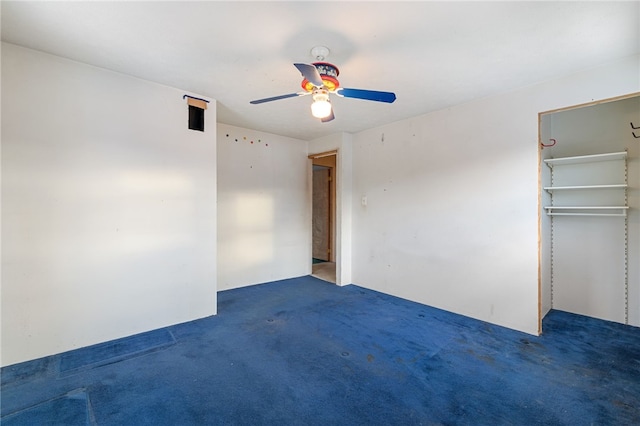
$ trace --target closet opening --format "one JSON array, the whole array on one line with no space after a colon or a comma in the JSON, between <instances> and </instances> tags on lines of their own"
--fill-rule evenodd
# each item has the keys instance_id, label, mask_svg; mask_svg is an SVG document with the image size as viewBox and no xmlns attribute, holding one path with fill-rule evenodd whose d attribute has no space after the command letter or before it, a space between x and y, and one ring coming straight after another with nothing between
<instances>
[{"instance_id":1,"label":"closet opening","mask_svg":"<svg viewBox=\"0 0 640 426\"><path fill-rule=\"evenodd\" d=\"M639 167L640 159L640 127L640 92L625 96L539 113L539 331L542 332L542 319L552 309L640 327L640 273L638 263L632 260L640 258L640 174Z\"/></svg>"}]
</instances>

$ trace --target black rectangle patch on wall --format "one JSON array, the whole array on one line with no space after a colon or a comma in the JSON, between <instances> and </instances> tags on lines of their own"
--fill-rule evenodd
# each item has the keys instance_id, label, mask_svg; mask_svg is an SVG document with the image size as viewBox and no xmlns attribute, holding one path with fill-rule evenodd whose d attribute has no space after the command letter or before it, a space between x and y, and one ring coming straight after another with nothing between
<instances>
[{"instance_id":1,"label":"black rectangle patch on wall","mask_svg":"<svg viewBox=\"0 0 640 426\"><path fill-rule=\"evenodd\" d=\"M204 109L202 109L192 105L189 105L189 129L194 130L200 131L204 131Z\"/></svg>"}]
</instances>

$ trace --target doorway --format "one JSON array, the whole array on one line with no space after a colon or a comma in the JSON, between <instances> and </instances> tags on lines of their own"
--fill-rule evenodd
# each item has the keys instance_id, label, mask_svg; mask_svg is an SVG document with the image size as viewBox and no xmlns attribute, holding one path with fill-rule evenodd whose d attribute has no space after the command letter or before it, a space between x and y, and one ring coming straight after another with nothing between
<instances>
[{"instance_id":1,"label":"doorway","mask_svg":"<svg viewBox=\"0 0 640 426\"><path fill-rule=\"evenodd\" d=\"M309 156L312 161L312 257L312 275L329 282L336 283L336 265L335 256L336 228L335 224L336 214L336 167L337 153L333 151Z\"/></svg>"}]
</instances>

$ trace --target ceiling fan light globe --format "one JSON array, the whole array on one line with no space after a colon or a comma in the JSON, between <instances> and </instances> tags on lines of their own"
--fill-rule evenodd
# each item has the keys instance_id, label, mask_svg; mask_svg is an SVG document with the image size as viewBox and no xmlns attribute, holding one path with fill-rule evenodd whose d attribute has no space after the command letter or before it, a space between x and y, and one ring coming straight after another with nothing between
<instances>
[{"instance_id":1,"label":"ceiling fan light globe","mask_svg":"<svg viewBox=\"0 0 640 426\"><path fill-rule=\"evenodd\" d=\"M311 105L312 115L317 118L325 118L331 115L331 103L326 100L315 100Z\"/></svg>"}]
</instances>

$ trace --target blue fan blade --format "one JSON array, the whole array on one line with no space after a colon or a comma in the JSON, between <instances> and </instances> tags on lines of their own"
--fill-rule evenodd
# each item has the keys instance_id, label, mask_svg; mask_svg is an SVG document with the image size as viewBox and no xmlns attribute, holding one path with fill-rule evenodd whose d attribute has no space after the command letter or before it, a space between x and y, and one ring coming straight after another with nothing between
<instances>
[{"instance_id":1,"label":"blue fan blade","mask_svg":"<svg viewBox=\"0 0 640 426\"><path fill-rule=\"evenodd\" d=\"M300 96L301 96L307 93L302 93L298 92L300 93L294 93L277 96L273 97L256 100L250 101L250 104L259 104L272 101L283 99Z\"/></svg>"},{"instance_id":2,"label":"blue fan blade","mask_svg":"<svg viewBox=\"0 0 640 426\"><path fill-rule=\"evenodd\" d=\"M332 121L335 117L333 110L333 107L331 110L331 114L327 117L321 119L321 122L327 122Z\"/></svg>"},{"instance_id":3,"label":"blue fan blade","mask_svg":"<svg viewBox=\"0 0 640 426\"><path fill-rule=\"evenodd\" d=\"M386 92L346 88L338 88L335 92L338 96L368 100L381 102L392 103L396 100L396 95L391 92Z\"/></svg>"},{"instance_id":4,"label":"blue fan blade","mask_svg":"<svg viewBox=\"0 0 640 426\"><path fill-rule=\"evenodd\" d=\"M298 63L294 63L294 66L301 72L302 76L310 82L317 87L323 87L324 84L320 75L318 71L314 65Z\"/></svg>"}]
</instances>

